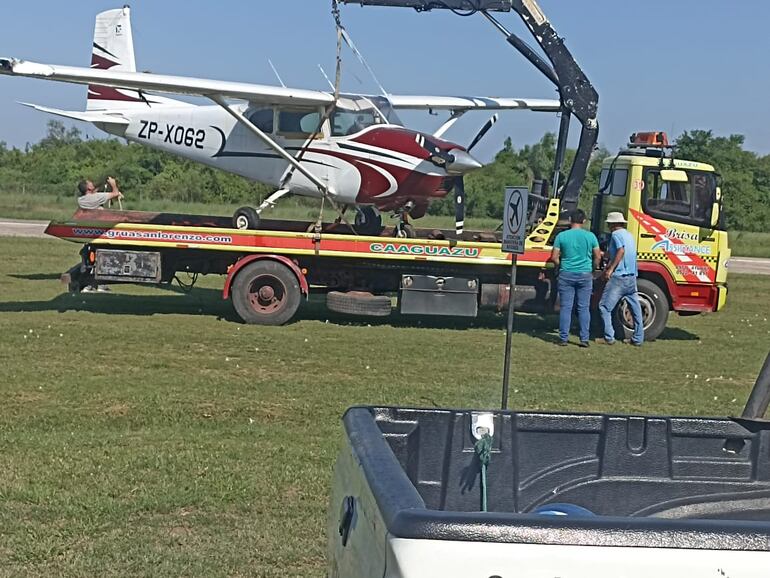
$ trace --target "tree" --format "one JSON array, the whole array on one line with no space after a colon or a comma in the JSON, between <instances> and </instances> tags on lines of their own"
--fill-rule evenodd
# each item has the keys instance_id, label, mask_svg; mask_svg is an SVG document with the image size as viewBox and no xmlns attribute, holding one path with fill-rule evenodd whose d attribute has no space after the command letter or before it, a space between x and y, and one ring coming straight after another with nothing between
<instances>
[{"instance_id":1,"label":"tree","mask_svg":"<svg viewBox=\"0 0 770 578\"><path fill-rule=\"evenodd\" d=\"M725 137L716 137L711 130L695 130L683 133L676 141L677 157L712 164L722 174L722 190L727 219L728 228L752 231L770 231L770 161L768 157L760 158L754 153L743 149L745 141L744 136L735 134Z\"/></svg>"},{"instance_id":2,"label":"tree","mask_svg":"<svg viewBox=\"0 0 770 578\"><path fill-rule=\"evenodd\" d=\"M47 124L47 135L40 142L37 146L44 148L69 145L82 142L81 132L77 127L73 126L67 129L63 123L57 120L49 120Z\"/></svg>"}]
</instances>

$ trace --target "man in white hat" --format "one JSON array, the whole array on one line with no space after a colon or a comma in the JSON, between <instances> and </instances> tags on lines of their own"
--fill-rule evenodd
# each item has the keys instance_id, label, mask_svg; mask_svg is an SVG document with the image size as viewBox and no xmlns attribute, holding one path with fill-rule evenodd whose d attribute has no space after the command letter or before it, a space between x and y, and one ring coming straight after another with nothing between
<instances>
[{"instance_id":1,"label":"man in white hat","mask_svg":"<svg viewBox=\"0 0 770 578\"><path fill-rule=\"evenodd\" d=\"M634 333L631 341L632 345L641 346L644 340L644 328L641 308L637 293L637 277L638 277L636 244L632 236L625 227L627 222L623 214L619 212L610 212L606 220L611 232L611 237L608 248L609 254L609 264L605 270L604 277L607 281L599 304L599 308L604 326L604 343L611 345L615 343L615 334L612 317L612 312L620 301L625 298L631 310L634 322Z\"/></svg>"}]
</instances>

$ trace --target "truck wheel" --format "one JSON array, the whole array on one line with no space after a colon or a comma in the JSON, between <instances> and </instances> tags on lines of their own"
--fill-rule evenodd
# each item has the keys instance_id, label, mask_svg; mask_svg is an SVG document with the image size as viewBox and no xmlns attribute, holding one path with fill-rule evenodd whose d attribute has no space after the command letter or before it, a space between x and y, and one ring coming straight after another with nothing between
<instances>
[{"instance_id":1,"label":"truck wheel","mask_svg":"<svg viewBox=\"0 0 770 578\"><path fill-rule=\"evenodd\" d=\"M294 272L284 265L274 261L264 260L249 264L236 274L232 287L232 302L237 313L246 323L261 325L283 325L293 317L299 306L302 294L298 280Z\"/></svg>"},{"instance_id":2,"label":"truck wheel","mask_svg":"<svg viewBox=\"0 0 770 578\"><path fill-rule=\"evenodd\" d=\"M379 212L373 207L368 206L358 207L356 214L354 223L356 232L361 235L368 236L378 236L383 232L382 218Z\"/></svg>"},{"instance_id":3,"label":"truck wheel","mask_svg":"<svg viewBox=\"0 0 770 578\"><path fill-rule=\"evenodd\" d=\"M642 310L646 341L654 341L661 335L665 328L668 320L670 309L668 299L664 291L654 282L644 279L638 279L637 283L639 299ZM634 324L630 308L623 299L615 312L617 325L621 327L626 338L632 338Z\"/></svg>"},{"instance_id":4,"label":"truck wheel","mask_svg":"<svg viewBox=\"0 0 770 578\"><path fill-rule=\"evenodd\" d=\"M260 224L260 216L254 207L241 207L234 213L233 220L233 225L235 229L248 230L246 229L254 230L258 229Z\"/></svg>"},{"instance_id":5,"label":"truck wheel","mask_svg":"<svg viewBox=\"0 0 770 578\"><path fill-rule=\"evenodd\" d=\"M392 310L392 306L391 299L386 296L375 296L370 293L357 291L345 292L332 291L327 294L327 308L335 312L352 315L380 317L390 316Z\"/></svg>"}]
</instances>

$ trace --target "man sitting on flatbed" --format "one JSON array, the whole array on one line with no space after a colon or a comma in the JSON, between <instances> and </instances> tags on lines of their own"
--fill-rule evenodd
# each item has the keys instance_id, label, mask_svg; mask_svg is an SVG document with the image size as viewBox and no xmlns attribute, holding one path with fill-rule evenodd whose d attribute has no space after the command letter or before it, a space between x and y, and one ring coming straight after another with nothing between
<instances>
[{"instance_id":1,"label":"man sitting on flatbed","mask_svg":"<svg viewBox=\"0 0 770 578\"><path fill-rule=\"evenodd\" d=\"M82 209L101 209L106 204L113 199L122 199L123 195L118 189L116 181L113 177L108 177L107 182L112 192L96 192L96 188L94 184L91 180L86 180L82 181L78 184L78 188L80 195L78 199L78 206Z\"/></svg>"}]
</instances>

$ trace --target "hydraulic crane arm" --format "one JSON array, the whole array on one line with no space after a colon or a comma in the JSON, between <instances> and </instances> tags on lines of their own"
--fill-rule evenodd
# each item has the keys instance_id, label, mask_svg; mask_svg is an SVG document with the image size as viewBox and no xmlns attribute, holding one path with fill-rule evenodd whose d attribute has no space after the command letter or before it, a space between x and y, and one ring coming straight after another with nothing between
<instances>
[{"instance_id":1,"label":"hydraulic crane arm","mask_svg":"<svg viewBox=\"0 0 770 578\"><path fill-rule=\"evenodd\" d=\"M551 67L517 35L508 31L488 12L482 12L506 37L507 41L554 83L559 90L564 116L560 131L553 188L560 195L562 210L570 210L576 208L580 193L590 161L598 140L599 127L597 115L598 107L598 93L576 61L535 0L512 0L512 9L517 12L549 60ZM559 191L561 168L565 157L570 114L575 116L582 125L580 140L573 164L564 187Z\"/></svg>"}]
</instances>

